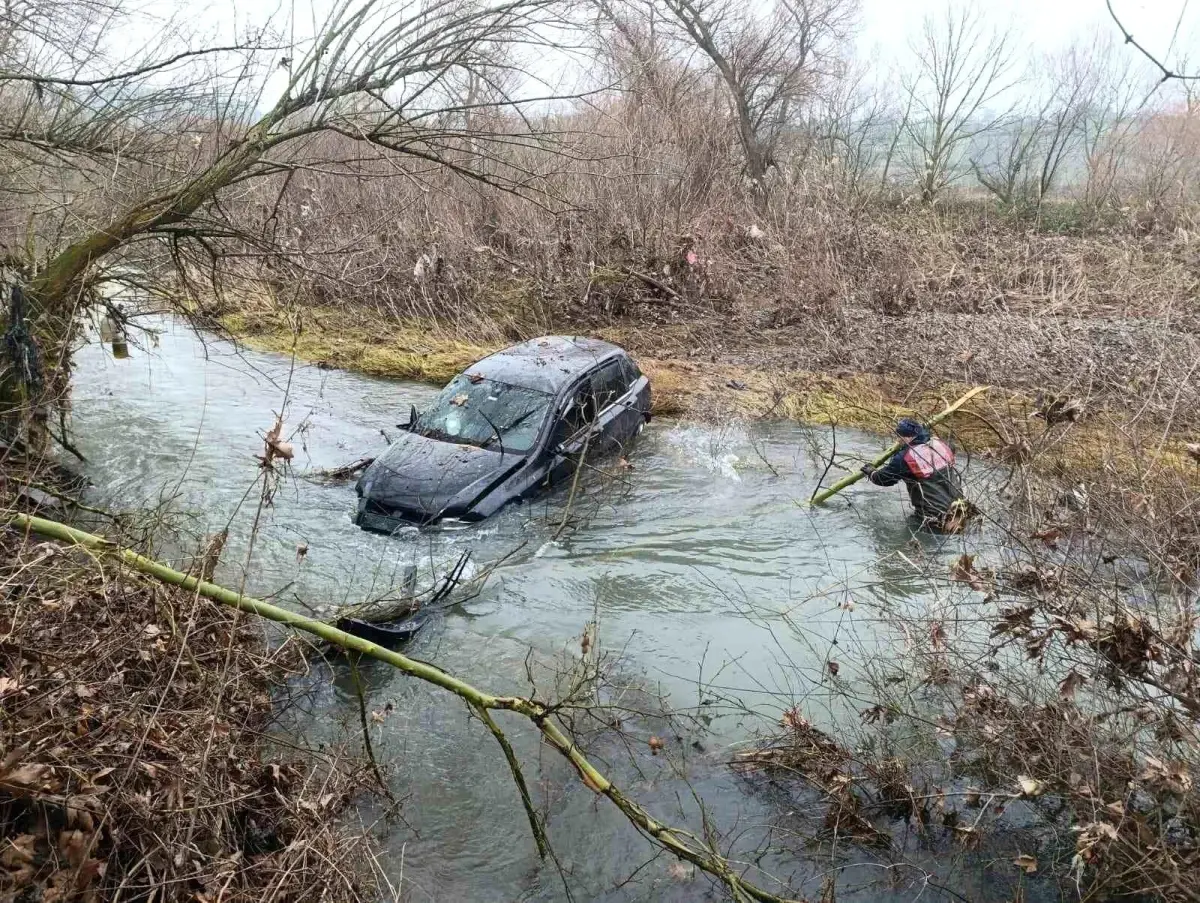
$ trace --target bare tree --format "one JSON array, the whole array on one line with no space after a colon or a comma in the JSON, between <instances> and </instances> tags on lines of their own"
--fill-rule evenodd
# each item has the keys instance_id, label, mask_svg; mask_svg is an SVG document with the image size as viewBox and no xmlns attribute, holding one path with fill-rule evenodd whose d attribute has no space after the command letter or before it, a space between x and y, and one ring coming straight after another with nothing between
<instances>
[{"instance_id":1,"label":"bare tree","mask_svg":"<svg viewBox=\"0 0 1200 903\"><path fill-rule=\"evenodd\" d=\"M728 91L749 178L760 206L767 202L766 172L773 166L780 137L797 114L799 106L812 95L853 26L857 0L780 0L760 12L731 0L661 0L665 7L681 28L685 38L710 60Z\"/></svg>"},{"instance_id":2,"label":"bare tree","mask_svg":"<svg viewBox=\"0 0 1200 903\"><path fill-rule=\"evenodd\" d=\"M113 69L106 54L115 37L107 29L120 8L96 8L90 43L73 44L37 11L21 20L28 39L13 48L0 78L0 150L34 156L43 167L62 163L77 183L108 171L102 203L61 209L59 226L44 230L36 259L26 259L28 311L50 369L65 373L69 341L80 309L99 300L93 292L105 257L143 247L152 253L189 247L211 256L222 241L261 242L225 215L229 193L300 168L322 167L317 137L335 135L376 155L387 153L413 177L428 171L446 171L517 192L530 189L532 175L499 163L493 147L523 140L511 127L496 129L479 114L485 109L513 111L521 105L498 84L497 61L505 47L547 42L545 26L555 23L557 0L505 0L492 4L447 0L416 6L384 0L341 0L311 42L297 48L272 44L259 34L231 47L168 52L158 47L133 63ZM258 116L261 85L269 74L283 71L287 77L279 98ZM212 63L169 79L180 66L199 59Z\"/></svg>"},{"instance_id":3,"label":"bare tree","mask_svg":"<svg viewBox=\"0 0 1200 903\"><path fill-rule=\"evenodd\" d=\"M1016 208L1027 204L1034 193L1030 171L1045 125L1039 111L1017 113L1010 122L995 131L988 142L989 158L982 162L974 157L970 158L970 167L980 185L996 197L1004 207Z\"/></svg>"},{"instance_id":4,"label":"bare tree","mask_svg":"<svg viewBox=\"0 0 1200 903\"><path fill-rule=\"evenodd\" d=\"M1010 33L985 29L978 9L964 5L959 9L949 8L940 18L926 17L920 38L911 45L915 66L901 77L902 88L911 102L911 114L906 118L905 135L911 145L906 151L924 202L933 202L956 175L960 156L972 140L993 130L1007 116L988 112L988 106L1012 85L1013 51Z\"/></svg>"},{"instance_id":5,"label":"bare tree","mask_svg":"<svg viewBox=\"0 0 1200 903\"><path fill-rule=\"evenodd\" d=\"M1087 86L1081 121L1081 139L1085 170L1081 199L1086 209L1096 212L1105 206L1117 204L1119 177L1139 125L1138 114L1154 84L1138 66L1137 58L1122 53L1119 46L1107 34L1097 35L1088 51L1078 58L1081 76Z\"/></svg>"},{"instance_id":6,"label":"bare tree","mask_svg":"<svg viewBox=\"0 0 1200 903\"><path fill-rule=\"evenodd\" d=\"M1085 46L1073 45L1064 52L1038 59L1024 80L1024 84L1041 87L1041 96L1015 115L1005 127L989 138L990 160L984 162L971 158L971 167L979 183L1009 207L1032 207L1036 212L1057 184L1065 163L1080 147L1083 141L1082 126L1094 93L1089 50Z\"/></svg>"},{"instance_id":7,"label":"bare tree","mask_svg":"<svg viewBox=\"0 0 1200 903\"><path fill-rule=\"evenodd\" d=\"M887 123L898 118L900 112L894 108L894 99L887 96L881 88L868 84L869 68L861 66L852 69L848 68L829 84L814 104L806 128L823 169L844 196L856 204L870 196L877 184L875 180L883 158L883 143L881 139L886 133Z\"/></svg>"}]
</instances>

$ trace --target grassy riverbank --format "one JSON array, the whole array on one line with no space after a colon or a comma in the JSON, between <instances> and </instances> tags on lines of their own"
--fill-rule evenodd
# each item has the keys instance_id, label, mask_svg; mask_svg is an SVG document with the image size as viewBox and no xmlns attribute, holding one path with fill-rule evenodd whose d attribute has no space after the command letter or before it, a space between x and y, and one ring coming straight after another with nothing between
<instances>
[{"instance_id":1,"label":"grassy riverbank","mask_svg":"<svg viewBox=\"0 0 1200 903\"><path fill-rule=\"evenodd\" d=\"M744 355L707 355L702 358L658 357L636 352L649 344L631 327L611 327L588 333L631 347L652 383L654 414L712 422L733 418L781 418L888 433L899 416L933 414L972 385L954 380L912 388L872 373L822 372L748 364ZM306 308L300 313L261 303L223 316L220 323L234 336L257 349L289 354L310 363L383 377L441 384L504 343L472 343L438 323L388 319L360 307ZM1164 439L1155 420L1146 428L1115 408L1087 412L1068 429L1048 424L1039 414L1038 396L1019 388L993 385L988 393L948 420L944 428L973 453L1008 460L1035 457L1045 472L1084 479L1101 472L1162 470L1176 476L1194 471L1186 451L1187 432L1174 425ZM1152 436L1158 440L1149 449L1144 445Z\"/></svg>"}]
</instances>

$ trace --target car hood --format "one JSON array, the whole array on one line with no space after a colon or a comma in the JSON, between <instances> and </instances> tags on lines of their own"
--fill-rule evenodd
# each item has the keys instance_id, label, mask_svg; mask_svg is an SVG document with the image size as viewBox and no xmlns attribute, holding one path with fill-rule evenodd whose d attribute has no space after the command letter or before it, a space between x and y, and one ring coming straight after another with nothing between
<instances>
[{"instance_id":1,"label":"car hood","mask_svg":"<svg viewBox=\"0 0 1200 903\"><path fill-rule=\"evenodd\" d=\"M474 502L525 460L525 456L451 443L410 433L402 433L364 472L357 485L358 495L380 513L392 513L411 518L467 515Z\"/></svg>"}]
</instances>

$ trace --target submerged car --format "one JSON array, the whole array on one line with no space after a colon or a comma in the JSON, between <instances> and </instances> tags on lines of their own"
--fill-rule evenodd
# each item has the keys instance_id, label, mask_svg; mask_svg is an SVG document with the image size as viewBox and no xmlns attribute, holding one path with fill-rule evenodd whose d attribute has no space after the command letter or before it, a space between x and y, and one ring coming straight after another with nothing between
<instances>
[{"instance_id":1,"label":"submerged car","mask_svg":"<svg viewBox=\"0 0 1200 903\"><path fill-rule=\"evenodd\" d=\"M520 343L489 356L454 378L424 412L413 410L398 439L364 471L356 487L359 502L354 522L367 530L391 532L404 523L429 524L447 518L470 521L483 519L510 503L528 499L547 487L571 477L583 458L611 452L628 444L650 419L650 383L622 348L596 339L549 336Z\"/></svg>"}]
</instances>

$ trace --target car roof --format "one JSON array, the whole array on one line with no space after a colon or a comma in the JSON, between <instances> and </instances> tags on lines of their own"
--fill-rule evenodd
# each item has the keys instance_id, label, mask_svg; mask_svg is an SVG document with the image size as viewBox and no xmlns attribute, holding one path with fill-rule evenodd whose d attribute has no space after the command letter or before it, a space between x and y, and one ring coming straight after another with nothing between
<instances>
[{"instance_id":1,"label":"car roof","mask_svg":"<svg viewBox=\"0 0 1200 903\"><path fill-rule=\"evenodd\" d=\"M602 361L625 354L620 347L598 339L582 337L544 336L510 346L483 359L467 370L471 373L478 373L489 379L515 386L556 394L567 385Z\"/></svg>"}]
</instances>

